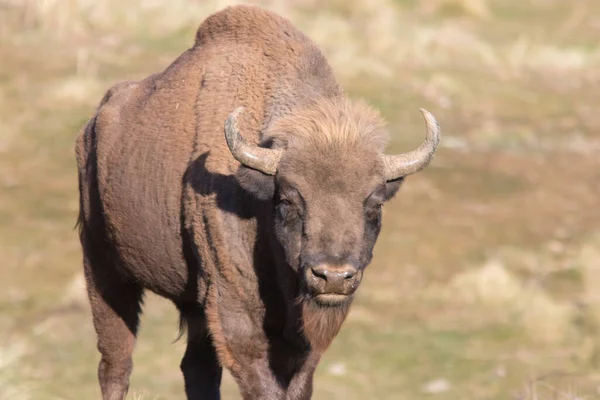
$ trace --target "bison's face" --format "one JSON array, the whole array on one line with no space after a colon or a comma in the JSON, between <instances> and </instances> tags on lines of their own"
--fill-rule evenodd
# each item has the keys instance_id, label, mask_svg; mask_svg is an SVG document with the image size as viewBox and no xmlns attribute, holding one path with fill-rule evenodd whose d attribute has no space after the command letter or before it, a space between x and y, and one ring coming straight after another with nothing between
<instances>
[{"instance_id":1,"label":"bison's face","mask_svg":"<svg viewBox=\"0 0 600 400\"><path fill-rule=\"evenodd\" d=\"M290 145L280 162L276 176L273 204L275 234L285 254L288 265L296 270L301 280L302 296L324 306L333 306L345 303L350 299L360 284L365 269L372 257L372 251L381 227L382 204L396 193L402 179L386 182L379 154L371 149L352 146L333 146L327 149L309 148L303 144L298 146Z\"/></svg>"},{"instance_id":2,"label":"bison's face","mask_svg":"<svg viewBox=\"0 0 600 400\"><path fill-rule=\"evenodd\" d=\"M432 115L423 110L428 130L427 140L418 149L408 153L390 156L383 153L385 139L378 114L362 104L357 105L343 99L321 101L288 117L279 119L266 134L263 146L250 145L240 136L237 121L241 108L231 114L225 125L226 139L233 156L244 165L237 176L244 187L272 205L274 231L289 267L294 269L301 280L302 296L314 305L332 307L347 304L361 282L364 270L371 260L373 248L381 228L382 205L396 193L404 176L418 172L426 166L432 158L439 140L439 129Z\"/></svg>"}]
</instances>

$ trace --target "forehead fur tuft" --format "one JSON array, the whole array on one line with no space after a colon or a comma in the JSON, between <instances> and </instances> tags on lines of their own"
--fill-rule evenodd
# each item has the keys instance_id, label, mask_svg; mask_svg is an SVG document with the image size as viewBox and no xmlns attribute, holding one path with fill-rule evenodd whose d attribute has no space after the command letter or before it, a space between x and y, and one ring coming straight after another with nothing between
<instances>
[{"instance_id":1,"label":"forehead fur tuft","mask_svg":"<svg viewBox=\"0 0 600 400\"><path fill-rule=\"evenodd\" d=\"M335 98L322 98L307 107L294 111L292 115L284 117L275 122L267 134L269 138L289 144L309 145L322 149L345 147L369 147L377 151L383 151L387 141L387 135L384 129L384 122L378 111L374 109L362 101L352 101L344 96Z\"/></svg>"}]
</instances>

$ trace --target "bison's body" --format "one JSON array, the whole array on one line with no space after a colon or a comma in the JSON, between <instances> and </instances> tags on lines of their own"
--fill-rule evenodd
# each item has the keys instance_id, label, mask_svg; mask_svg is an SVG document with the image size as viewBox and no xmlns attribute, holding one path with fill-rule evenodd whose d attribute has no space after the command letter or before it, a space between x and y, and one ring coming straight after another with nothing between
<instances>
[{"instance_id":1,"label":"bison's body","mask_svg":"<svg viewBox=\"0 0 600 400\"><path fill-rule=\"evenodd\" d=\"M351 296L367 263L379 229L378 205L393 195L402 177L386 181L383 170L389 162L379 160L384 143L377 114L363 105L354 105L345 98L319 48L287 21L259 8L238 5L209 17L198 30L195 45L164 71L137 82L122 82L109 90L94 116L78 136L76 149L79 172L81 205L80 220L86 279L102 358L98 372L104 399L120 399L126 394L143 290L148 289L173 301L181 311L182 321L188 328L188 346L182 364L188 398L218 398L222 365L231 370L245 398L299 399L311 397L312 375L320 356L338 331L350 302L324 299ZM257 152L270 148L288 149L285 157L278 159L276 179L266 169L244 167L223 134L225 120L237 106L245 106L239 121L231 120ZM290 223L289 200L281 200L287 184L293 182L303 207L296 222ZM373 224L363 222L365 198L376 184L383 188L373 209ZM350 265L351 273L330 269L305 279L305 269L317 265ZM308 292L322 294L320 303L309 299Z\"/></svg>"}]
</instances>

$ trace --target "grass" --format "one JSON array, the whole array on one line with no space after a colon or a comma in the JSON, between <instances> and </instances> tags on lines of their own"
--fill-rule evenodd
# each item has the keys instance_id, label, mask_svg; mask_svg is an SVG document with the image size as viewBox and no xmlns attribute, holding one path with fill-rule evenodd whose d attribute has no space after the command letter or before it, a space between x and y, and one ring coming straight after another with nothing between
<instances>
[{"instance_id":1,"label":"grass","mask_svg":"<svg viewBox=\"0 0 600 400\"><path fill-rule=\"evenodd\" d=\"M600 51L597 42L600 6L594 2L518 0L445 0L415 1L267 0L258 2L288 16L323 48L347 91L379 107L390 123L391 141L388 151L406 151L421 141L424 131L418 107L426 107L439 118L444 133L443 146L430 169L408 180L398 197L386 206L382 234L350 317L317 371L315 398L320 399L584 399L600 398L599 226L600 120L595 109L600 100ZM205 16L231 2L182 0L62 0L0 0L0 313L0 399L73 399L97 397L95 337L81 281L81 256L74 225L78 208L73 144L76 131L90 116L107 87L119 80L141 78L162 69L191 44L196 27ZM184 343L172 343L177 333L177 315L171 305L151 294L146 303L142 329L135 355L131 399L162 399L182 397L183 385L178 367ZM238 398L236 387L228 374L223 384L224 398Z\"/></svg>"}]
</instances>

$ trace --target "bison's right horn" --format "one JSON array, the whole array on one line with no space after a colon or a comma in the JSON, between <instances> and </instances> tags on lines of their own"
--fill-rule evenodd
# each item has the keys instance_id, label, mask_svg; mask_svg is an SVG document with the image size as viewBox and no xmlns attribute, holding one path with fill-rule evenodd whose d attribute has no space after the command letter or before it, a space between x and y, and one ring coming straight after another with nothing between
<instances>
[{"instance_id":1,"label":"bison's right horn","mask_svg":"<svg viewBox=\"0 0 600 400\"><path fill-rule=\"evenodd\" d=\"M247 143L240 133L238 125L238 118L245 107L237 107L228 117L225 123L225 137L229 148L234 158L247 167L257 170L269 175L275 175L279 161L283 153L283 150L264 148Z\"/></svg>"}]
</instances>

